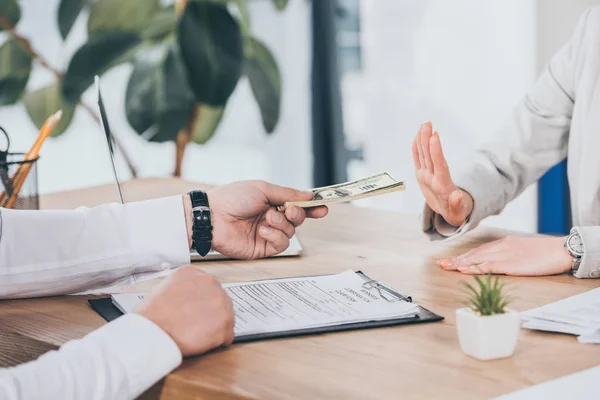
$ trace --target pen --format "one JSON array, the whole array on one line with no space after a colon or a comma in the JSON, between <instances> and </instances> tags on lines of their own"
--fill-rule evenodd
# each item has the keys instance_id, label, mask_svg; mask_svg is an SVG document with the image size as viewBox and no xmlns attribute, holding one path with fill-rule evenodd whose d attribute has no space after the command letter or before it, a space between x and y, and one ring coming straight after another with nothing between
<instances>
[{"instance_id":1,"label":"pen","mask_svg":"<svg viewBox=\"0 0 600 400\"><path fill-rule=\"evenodd\" d=\"M62 117L62 110L59 110L48 118L44 123L40 130L39 134L31 148L26 154L24 160L29 161L33 160L38 157L40 149L45 141L50 135ZM13 186L13 191L12 195L7 197L4 192L0 198L1 207L12 208L25 181L32 167L32 163L24 163L19 166L12 180Z\"/></svg>"}]
</instances>

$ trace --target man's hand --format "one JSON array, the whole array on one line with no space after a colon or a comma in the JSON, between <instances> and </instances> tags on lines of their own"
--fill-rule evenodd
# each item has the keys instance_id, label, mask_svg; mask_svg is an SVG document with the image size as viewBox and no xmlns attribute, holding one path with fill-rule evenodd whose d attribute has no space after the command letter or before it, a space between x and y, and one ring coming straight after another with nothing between
<instances>
[{"instance_id":1,"label":"man's hand","mask_svg":"<svg viewBox=\"0 0 600 400\"><path fill-rule=\"evenodd\" d=\"M191 266L186 266L178 269L172 274L149 296L142 301L134 312L150 320L171 336L184 356L197 355L218 347L231 344L234 337L234 318L232 301L216 279Z\"/></svg>"},{"instance_id":2,"label":"man's hand","mask_svg":"<svg viewBox=\"0 0 600 400\"><path fill-rule=\"evenodd\" d=\"M430 121L421 126L413 142L412 150L416 173L416 177L427 203L432 210L440 215L450 224L454 226L462 225L473 209L473 199L468 193L458 188L451 178L449 169L443 153L438 132L432 132L432 125Z\"/></svg>"},{"instance_id":3,"label":"man's hand","mask_svg":"<svg viewBox=\"0 0 600 400\"><path fill-rule=\"evenodd\" d=\"M262 181L241 181L219 187L209 191L208 195L212 218L213 232L212 248L224 255L240 259L253 259L271 256L286 250L289 245L289 239L294 236L296 227L300 226L306 218L321 218L327 215L327 207L317 207L306 210L297 206L289 207L284 213L276 211L276 206L282 205L287 201L304 201L312 199L313 193L309 191L303 192L295 189L278 186ZM184 203L189 201L188 197L184 195ZM191 215L191 211L186 211L186 215ZM187 204L185 208L191 207Z\"/></svg>"},{"instance_id":4,"label":"man's hand","mask_svg":"<svg viewBox=\"0 0 600 400\"><path fill-rule=\"evenodd\" d=\"M453 259L445 259L436 261L444 270L457 270L465 274L485 274L489 273L519 276L533 276L552 275L564 273L570 270L572 258L568 251L564 246L565 237L522 237L510 236L500 240L485 244Z\"/></svg>"}]
</instances>

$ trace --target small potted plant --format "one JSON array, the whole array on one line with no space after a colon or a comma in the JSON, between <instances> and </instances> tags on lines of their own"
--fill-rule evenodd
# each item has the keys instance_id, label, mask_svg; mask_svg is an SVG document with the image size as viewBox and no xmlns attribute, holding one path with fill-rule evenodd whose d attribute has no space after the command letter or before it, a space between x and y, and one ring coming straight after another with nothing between
<instances>
[{"instance_id":1,"label":"small potted plant","mask_svg":"<svg viewBox=\"0 0 600 400\"><path fill-rule=\"evenodd\" d=\"M480 360L489 360L508 357L512 355L517 343L520 327L520 318L518 312L507 308L509 301L504 292L504 284L500 284L498 276L493 281L490 273L485 278L475 277L478 288L465 282L468 295L467 307L456 310L456 321L460 345L464 353Z\"/></svg>"}]
</instances>

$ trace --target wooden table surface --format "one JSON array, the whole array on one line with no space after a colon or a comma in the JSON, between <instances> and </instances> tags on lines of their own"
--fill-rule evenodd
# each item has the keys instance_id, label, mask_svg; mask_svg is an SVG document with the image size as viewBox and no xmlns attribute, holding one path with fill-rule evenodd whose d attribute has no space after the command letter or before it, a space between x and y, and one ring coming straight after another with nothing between
<instances>
[{"instance_id":1,"label":"wooden table surface","mask_svg":"<svg viewBox=\"0 0 600 400\"><path fill-rule=\"evenodd\" d=\"M522 330L518 346L513 358L483 362L465 356L460 350L455 327L455 309L462 306L462 290L460 282L469 278L458 273L442 271L434 262L438 257L457 254L484 242L506 235L504 231L482 228L452 243L429 242L420 234L418 216L356 208L347 204L332 207L329 217L320 221L308 221L299 231L298 235L305 249L303 257L246 262L238 261L203 262L195 265L227 282L278 277L334 273L350 269L359 269L374 277L411 294L416 302L445 317L443 322L273 340L236 345L199 357L188 359L150 393L166 399L387 399L404 398L485 399L588 368L600 364L600 346L580 344L571 336ZM105 322L89 308L83 296L66 296L50 298L0 302L0 363L4 366L27 361L71 339L79 338ZM567 275L540 278L505 278L514 299L512 309L524 310L599 287L600 280L579 280ZM41 199L43 208L68 208L114 201L116 197L114 185L45 196ZM198 185L176 180L147 179L125 183L124 194L127 201L185 192Z\"/></svg>"}]
</instances>

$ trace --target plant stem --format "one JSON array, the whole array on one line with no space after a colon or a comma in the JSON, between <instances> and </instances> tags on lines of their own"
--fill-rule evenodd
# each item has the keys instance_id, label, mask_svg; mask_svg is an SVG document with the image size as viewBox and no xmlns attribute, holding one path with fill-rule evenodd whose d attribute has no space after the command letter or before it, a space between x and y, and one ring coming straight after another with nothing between
<instances>
[{"instance_id":1,"label":"plant stem","mask_svg":"<svg viewBox=\"0 0 600 400\"><path fill-rule=\"evenodd\" d=\"M182 165L184 154L188 144L191 140L193 130L200 116L200 107L197 105L195 105L187 125L178 133L175 143L176 144L176 148L175 167L174 171L173 176L177 177L181 177L182 173Z\"/></svg>"},{"instance_id":2,"label":"plant stem","mask_svg":"<svg viewBox=\"0 0 600 400\"><path fill-rule=\"evenodd\" d=\"M43 67L54 75L59 82L63 79L63 74L53 67L38 53L34 49L28 39L18 33L13 25L6 19L0 15L0 24L20 45L25 51ZM137 178L137 172L128 154L115 135L113 135L113 139L117 148L121 153L131 173L133 178ZM78 102L92 117L99 126L100 122L99 118L91 106L85 103L80 99Z\"/></svg>"}]
</instances>

